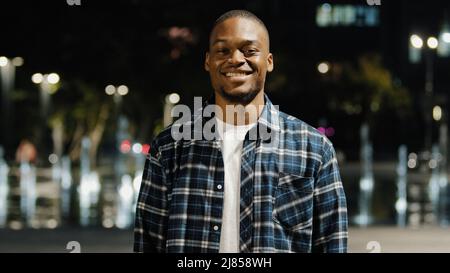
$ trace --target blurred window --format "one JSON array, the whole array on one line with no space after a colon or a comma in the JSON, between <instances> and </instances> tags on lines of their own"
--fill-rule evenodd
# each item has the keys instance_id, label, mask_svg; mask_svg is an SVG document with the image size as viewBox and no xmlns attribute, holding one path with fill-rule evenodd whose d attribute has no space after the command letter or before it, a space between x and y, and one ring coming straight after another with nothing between
<instances>
[{"instance_id":1,"label":"blurred window","mask_svg":"<svg viewBox=\"0 0 450 273\"><path fill-rule=\"evenodd\" d=\"M353 5L333 5L326 3L317 7L316 14L316 25L320 27L350 26L367 27L375 27L379 25L379 12L378 7L371 6Z\"/></svg>"}]
</instances>

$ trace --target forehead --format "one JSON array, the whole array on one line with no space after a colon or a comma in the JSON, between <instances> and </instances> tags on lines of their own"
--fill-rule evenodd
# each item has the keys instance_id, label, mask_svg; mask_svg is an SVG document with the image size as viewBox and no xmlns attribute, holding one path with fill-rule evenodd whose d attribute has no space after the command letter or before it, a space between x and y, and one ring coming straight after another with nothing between
<instances>
[{"instance_id":1,"label":"forehead","mask_svg":"<svg viewBox=\"0 0 450 273\"><path fill-rule=\"evenodd\" d=\"M232 17L216 25L211 34L210 45L214 43L219 40L230 41L230 42L237 41L242 41L246 40L255 41L259 42L262 45L267 45L268 39L268 35L263 26L254 20L247 18L236 17Z\"/></svg>"}]
</instances>

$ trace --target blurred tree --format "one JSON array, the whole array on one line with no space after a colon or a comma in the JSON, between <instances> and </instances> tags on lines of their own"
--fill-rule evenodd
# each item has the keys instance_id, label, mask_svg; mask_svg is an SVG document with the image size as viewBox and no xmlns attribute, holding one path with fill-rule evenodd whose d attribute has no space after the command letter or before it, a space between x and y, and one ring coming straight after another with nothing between
<instances>
[{"instance_id":1,"label":"blurred tree","mask_svg":"<svg viewBox=\"0 0 450 273\"><path fill-rule=\"evenodd\" d=\"M331 64L331 68L328 74L324 75L323 81L321 83L321 95L325 95L328 99L329 109L333 112L344 112L348 115L356 115L360 117L361 122L367 122L370 127L374 126L381 113L388 111L393 113L401 118L408 114L411 106L411 96L407 89L401 85L399 81L394 80L389 70L384 67L380 56L376 54L367 54L359 57L355 63L348 62Z\"/></svg>"},{"instance_id":2,"label":"blurred tree","mask_svg":"<svg viewBox=\"0 0 450 273\"><path fill-rule=\"evenodd\" d=\"M63 91L57 93L53 100L55 100L53 112L49 121L49 125L53 132L54 143L61 142L54 137L61 135L60 131L63 131L63 152L67 153L73 161L79 160L80 156L82 138L85 136L89 137L91 144L89 152L90 161L92 166L96 166L98 149L104 133L106 124L113 107L112 100L108 100L102 91L87 83L80 80L75 80L66 86Z\"/></svg>"},{"instance_id":3,"label":"blurred tree","mask_svg":"<svg viewBox=\"0 0 450 273\"><path fill-rule=\"evenodd\" d=\"M412 95L383 63L381 57L374 53L366 53L355 57L353 60L335 61L328 62L329 70L322 74L317 72L318 77L311 89L316 92L310 92L309 99L324 107L319 107L316 111L316 116L320 117L319 126L332 126L337 130L332 139L336 146L345 152L346 160L359 160L359 132L364 123L368 124L370 139L377 151L377 158L388 156L397 149L400 144L409 144L409 136L414 133L406 120L414 118Z\"/></svg>"}]
</instances>

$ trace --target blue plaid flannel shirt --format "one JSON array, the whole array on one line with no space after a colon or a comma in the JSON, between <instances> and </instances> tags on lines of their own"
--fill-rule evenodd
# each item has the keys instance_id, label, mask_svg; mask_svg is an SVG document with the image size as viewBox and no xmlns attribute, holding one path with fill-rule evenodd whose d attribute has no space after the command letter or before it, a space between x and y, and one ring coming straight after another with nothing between
<instances>
[{"instance_id":1,"label":"blue plaid flannel shirt","mask_svg":"<svg viewBox=\"0 0 450 273\"><path fill-rule=\"evenodd\" d=\"M262 127L276 136L277 141L271 142L261 138L259 134L256 139L251 140L248 132L243 144L241 172L240 229L240 252L347 252L347 215L346 200L340 176L334 148L328 139L314 128L296 118L279 111L272 104L265 95L265 105L255 127ZM168 252L172 253L203 252L218 253L221 229L224 186L224 169L219 140L173 140L169 126L156 137L152 143L146 162L136 210L134 252Z\"/></svg>"}]
</instances>

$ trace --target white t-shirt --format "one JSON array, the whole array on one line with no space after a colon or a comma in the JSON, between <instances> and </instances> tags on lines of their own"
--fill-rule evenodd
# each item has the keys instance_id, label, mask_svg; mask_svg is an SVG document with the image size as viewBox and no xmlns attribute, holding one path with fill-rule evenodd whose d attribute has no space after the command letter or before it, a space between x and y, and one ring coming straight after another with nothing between
<instances>
[{"instance_id":1,"label":"white t-shirt","mask_svg":"<svg viewBox=\"0 0 450 273\"><path fill-rule=\"evenodd\" d=\"M222 217L222 223L219 253L240 253L240 183L241 157L243 146L243 141L247 132L255 125L255 123L241 126L236 126L226 123L217 118L217 129L219 133L222 153L224 164L224 183L223 187L224 191L224 199Z\"/></svg>"}]
</instances>

